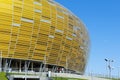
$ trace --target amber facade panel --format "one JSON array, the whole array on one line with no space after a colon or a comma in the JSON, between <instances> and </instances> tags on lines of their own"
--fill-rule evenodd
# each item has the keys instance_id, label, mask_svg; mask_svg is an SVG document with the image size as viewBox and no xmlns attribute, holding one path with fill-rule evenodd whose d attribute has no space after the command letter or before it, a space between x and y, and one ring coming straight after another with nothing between
<instances>
[{"instance_id":1,"label":"amber facade panel","mask_svg":"<svg viewBox=\"0 0 120 80\"><path fill-rule=\"evenodd\" d=\"M27 60L33 60L42 61L40 62L46 61L46 64L49 64L61 66L75 71L82 72L84 71L86 62L86 59L88 55L89 39L88 34L85 27L81 21L73 14L65 8L59 4L53 1L49 0L0 0L0 49L2 52L2 57L5 58L9 58Z\"/></svg>"}]
</instances>

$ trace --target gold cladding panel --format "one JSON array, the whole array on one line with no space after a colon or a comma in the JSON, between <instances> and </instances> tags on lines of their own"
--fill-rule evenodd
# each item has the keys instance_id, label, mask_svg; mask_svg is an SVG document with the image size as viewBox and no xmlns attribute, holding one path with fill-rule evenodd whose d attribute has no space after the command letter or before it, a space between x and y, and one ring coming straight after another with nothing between
<instances>
[{"instance_id":1,"label":"gold cladding panel","mask_svg":"<svg viewBox=\"0 0 120 80\"><path fill-rule=\"evenodd\" d=\"M75 16L65 8L55 2L47 0L38 1L38 0L11 0L0 0L0 47L0 51L2 51L2 57L5 58L10 58L32 60L46 61L47 64L51 64L61 66L75 71L84 72L86 62L88 47L89 49L89 39L88 34L82 22Z\"/></svg>"}]
</instances>

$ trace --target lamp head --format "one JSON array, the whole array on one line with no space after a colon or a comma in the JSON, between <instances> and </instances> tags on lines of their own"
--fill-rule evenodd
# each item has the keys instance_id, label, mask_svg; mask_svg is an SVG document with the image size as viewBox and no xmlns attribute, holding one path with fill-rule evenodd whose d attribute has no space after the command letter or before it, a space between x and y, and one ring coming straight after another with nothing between
<instances>
[{"instance_id":1,"label":"lamp head","mask_svg":"<svg viewBox=\"0 0 120 80\"><path fill-rule=\"evenodd\" d=\"M105 59L103 60L107 61L109 60Z\"/></svg>"}]
</instances>

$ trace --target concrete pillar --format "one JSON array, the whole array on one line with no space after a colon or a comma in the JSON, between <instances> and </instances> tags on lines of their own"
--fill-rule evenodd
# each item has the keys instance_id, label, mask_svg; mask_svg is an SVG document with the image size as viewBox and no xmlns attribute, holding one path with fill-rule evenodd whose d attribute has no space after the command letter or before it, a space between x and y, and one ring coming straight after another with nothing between
<instances>
[{"instance_id":1,"label":"concrete pillar","mask_svg":"<svg viewBox=\"0 0 120 80\"><path fill-rule=\"evenodd\" d=\"M25 80L27 80L26 75L27 77L27 61L25 61L25 66L24 64L25 70Z\"/></svg>"},{"instance_id":2,"label":"concrete pillar","mask_svg":"<svg viewBox=\"0 0 120 80\"><path fill-rule=\"evenodd\" d=\"M27 61L25 61L25 66L24 64L25 70L26 73L27 71Z\"/></svg>"},{"instance_id":3,"label":"concrete pillar","mask_svg":"<svg viewBox=\"0 0 120 80\"><path fill-rule=\"evenodd\" d=\"M52 72L54 72L54 68L55 66L52 67Z\"/></svg>"},{"instance_id":4,"label":"concrete pillar","mask_svg":"<svg viewBox=\"0 0 120 80\"><path fill-rule=\"evenodd\" d=\"M5 64L5 59L3 59L3 71L5 71L5 66L6 62Z\"/></svg>"},{"instance_id":5,"label":"concrete pillar","mask_svg":"<svg viewBox=\"0 0 120 80\"><path fill-rule=\"evenodd\" d=\"M31 62L31 71L33 71L33 64L35 63Z\"/></svg>"},{"instance_id":6,"label":"concrete pillar","mask_svg":"<svg viewBox=\"0 0 120 80\"><path fill-rule=\"evenodd\" d=\"M9 61L8 68L10 73L12 70L11 68L12 60L11 58Z\"/></svg>"},{"instance_id":7,"label":"concrete pillar","mask_svg":"<svg viewBox=\"0 0 120 80\"><path fill-rule=\"evenodd\" d=\"M4 72L6 72L8 67L7 59L5 59L4 70Z\"/></svg>"},{"instance_id":8,"label":"concrete pillar","mask_svg":"<svg viewBox=\"0 0 120 80\"><path fill-rule=\"evenodd\" d=\"M0 72L2 72L2 58L0 58Z\"/></svg>"},{"instance_id":9,"label":"concrete pillar","mask_svg":"<svg viewBox=\"0 0 120 80\"><path fill-rule=\"evenodd\" d=\"M14 80L14 78L12 76L8 79L10 80Z\"/></svg>"},{"instance_id":10,"label":"concrete pillar","mask_svg":"<svg viewBox=\"0 0 120 80\"><path fill-rule=\"evenodd\" d=\"M15 64L15 68L18 72L19 69L18 68L18 62L16 60Z\"/></svg>"},{"instance_id":11,"label":"concrete pillar","mask_svg":"<svg viewBox=\"0 0 120 80\"><path fill-rule=\"evenodd\" d=\"M40 72L44 71L42 70L42 66L43 66L41 62L39 72Z\"/></svg>"},{"instance_id":12,"label":"concrete pillar","mask_svg":"<svg viewBox=\"0 0 120 80\"><path fill-rule=\"evenodd\" d=\"M2 50L0 53L0 72L2 72Z\"/></svg>"},{"instance_id":13,"label":"concrete pillar","mask_svg":"<svg viewBox=\"0 0 120 80\"><path fill-rule=\"evenodd\" d=\"M19 72L21 72L21 61L20 59L19 66Z\"/></svg>"}]
</instances>

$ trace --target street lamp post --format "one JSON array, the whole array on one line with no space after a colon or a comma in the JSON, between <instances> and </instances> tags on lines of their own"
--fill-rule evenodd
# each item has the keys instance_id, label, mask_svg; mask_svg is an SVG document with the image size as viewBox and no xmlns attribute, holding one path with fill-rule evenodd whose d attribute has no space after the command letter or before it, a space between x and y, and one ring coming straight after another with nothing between
<instances>
[{"instance_id":1,"label":"street lamp post","mask_svg":"<svg viewBox=\"0 0 120 80\"><path fill-rule=\"evenodd\" d=\"M119 71L120 71L120 67L118 67L118 80L119 80L120 75L119 77L120 74Z\"/></svg>"},{"instance_id":2,"label":"street lamp post","mask_svg":"<svg viewBox=\"0 0 120 80\"><path fill-rule=\"evenodd\" d=\"M114 61L110 59L106 59L104 60L108 63L107 67L109 71L108 73L109 77L110 79L111 77L111 73L112 67L111 66L111 62L115 62Z\"/></svg>"}]
</instances>

